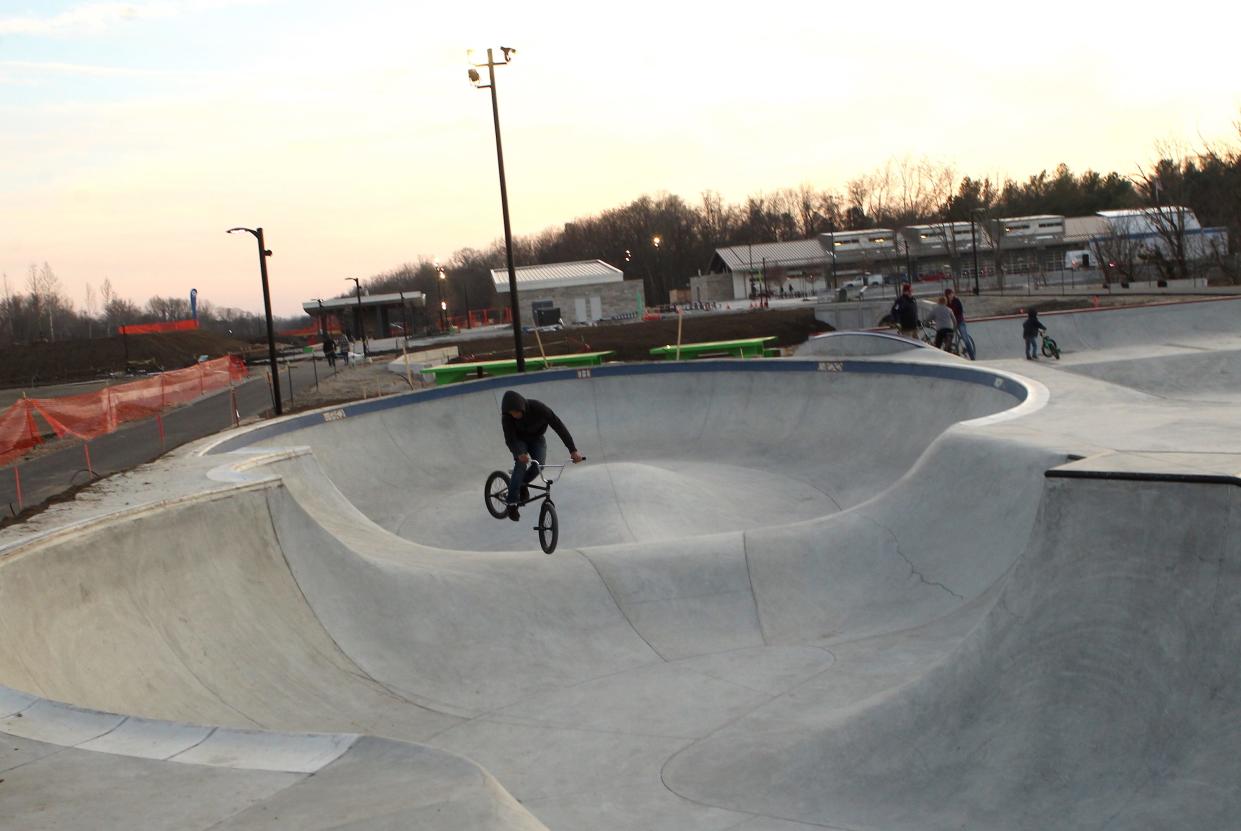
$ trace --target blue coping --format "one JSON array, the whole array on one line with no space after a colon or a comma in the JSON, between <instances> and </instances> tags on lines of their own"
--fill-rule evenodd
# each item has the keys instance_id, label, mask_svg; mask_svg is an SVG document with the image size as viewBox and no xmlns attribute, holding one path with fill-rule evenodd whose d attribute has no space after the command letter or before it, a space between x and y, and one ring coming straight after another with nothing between
<instances>
[{"instance_id":1,"label":"blue coping","mask_svg":"<svg viewBox=\"0 0 1241 831\"><path fill-rule=\"evenodd\" d=\"M1025 385L1010 377L981 369L929 363L894 363L847 360L780 359L739 359L629 364L608 364L585 368L550 370L465 381L451 386L437 387L376 399L357 402L280 419L223 440L209 449L208 454L226 453L271 438L320 424L435 400L502 388L506 389L537 383L638 375L765 372L770 373L852 373L920 377L976 384L999 390L1013 396L1019 404L1027 398L1029 391Z\"/></svg>"}]
</instances>

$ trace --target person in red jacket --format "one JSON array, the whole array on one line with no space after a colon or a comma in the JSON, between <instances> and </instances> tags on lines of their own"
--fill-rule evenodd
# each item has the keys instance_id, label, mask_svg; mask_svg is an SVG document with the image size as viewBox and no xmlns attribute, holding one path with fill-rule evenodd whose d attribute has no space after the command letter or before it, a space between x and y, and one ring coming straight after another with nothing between
<instances>
[{"instance_id":1,"label":"person in red jacket","mask_svg":"<svg viewBox=\"0 0 1241 831\"><path fill-rule=\"evenodd\" d=\"M537 468L529 464L532 457L540 466L546 461L546 442L544 435L549 426L555 431L570 452L572 461L576 464L585 458L578 450L569 431L549 406L539 401L525 398L514 390L505 391L501 404L503 433L506 445L515 458L507 496L507 516L515 522L520 518L517 502L529 498L526 486L537 474Z\"/></svg>"}]
</instances>

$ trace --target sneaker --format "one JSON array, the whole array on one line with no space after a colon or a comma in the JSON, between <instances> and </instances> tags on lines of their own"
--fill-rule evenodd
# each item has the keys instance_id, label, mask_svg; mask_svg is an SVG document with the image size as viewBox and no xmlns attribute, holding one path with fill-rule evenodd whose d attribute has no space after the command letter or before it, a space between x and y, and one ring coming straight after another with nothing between
<instances>
[{"instance_id":1,"label":"sneaker","mask_svg":"<svg viewBox=\"0 0 1241 831\"><path fill-rule=\"evenodd\" d=\"M510 504L507 509L507 515L510 520L514 521L518 521L520 517L518 506L514 504Z\"/></svg>"}]
</instances>

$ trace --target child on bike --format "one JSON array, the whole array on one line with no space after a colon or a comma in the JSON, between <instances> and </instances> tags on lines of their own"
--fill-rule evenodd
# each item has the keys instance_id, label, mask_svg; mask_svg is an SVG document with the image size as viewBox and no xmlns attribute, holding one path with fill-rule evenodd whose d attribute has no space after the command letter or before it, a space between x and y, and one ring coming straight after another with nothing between
<instances>
[{"instance_id":1,"label":"child on bike","mask_svg":"<svg viewBox=\"0 0 1241 831\"><path fill-rule=\"evenodd\" d=\"M1037 360L1038 348L1037 340L1040 331L1046 331L1046 327L1038 320L1036 309L1030 308L1027 313L1027 317L1023 322L1023 335L1025 342L1025 357L1029 360Z\"/></svg>"},{"instance_id":2,"label":"child on bike","mask_svg":"<svg viewBox=\"0 0 1241 831\"><path fill-rule=\"evenodd\" d=\"M544 435L549 426L555 431L570 452L572 461L576 464L585 458L577 449L571 435L563 423L547 405L537 400L525 398L514 390L504 392L501 404L504 440L515 461L507 494L507 516L514 521L519 520L518 502L528 498L527 484L537 475L537 469L529 464L531 457L542 467L546 459L546 442Z\"/></svg>"},{"instance_id":3,"label":"child on bike","mask_svg":"<svg viewBox=\"0 0 1241 831\"><path fill-rule=\"evenodd\" d=\"M952 311L947 305L947 300L943 295L937 298L936 305L932 308L930 319L935 328L934 347L941 349L946 349L949 342L954 335L955 329L955 317Z\"/></svg>"}]
</instances>

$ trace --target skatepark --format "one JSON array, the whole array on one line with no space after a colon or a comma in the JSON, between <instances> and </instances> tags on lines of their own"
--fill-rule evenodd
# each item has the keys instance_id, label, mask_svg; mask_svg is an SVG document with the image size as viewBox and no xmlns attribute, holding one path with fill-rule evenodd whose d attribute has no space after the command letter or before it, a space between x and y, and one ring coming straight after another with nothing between
<instances>
[{"instance_id":1,"label":"skatepark","mask_svg":"<svg viewBox=\"0 0 1241 831\"><path fill-rule=\"evenodd\" d=\"M1231 829L1241 808L1241 761L1236 760L1241 662L1241 438L1236 431L1241 362L1241 298L1045 316L1064 353L1062 361L1024 361L1018 320L971 323L983 360L973 363L887 335L842 332L812 339L790 358L625 364L475 381L304 413L222 433L109 480L5 533L0 559L0 828L699 829ZM516 523L487 515L482 483L510 460L500 435L499 400L507 388L552 405L589 459L556 483L560 546L550 557L539 551L529 511ZM549 464L568 454L549 433Z\"/></svg>"}]
</instances>

